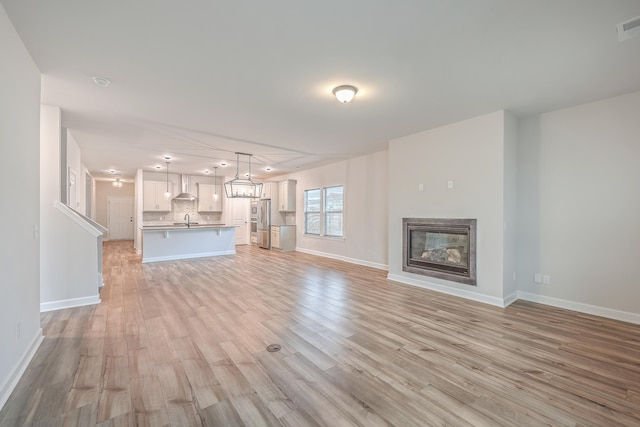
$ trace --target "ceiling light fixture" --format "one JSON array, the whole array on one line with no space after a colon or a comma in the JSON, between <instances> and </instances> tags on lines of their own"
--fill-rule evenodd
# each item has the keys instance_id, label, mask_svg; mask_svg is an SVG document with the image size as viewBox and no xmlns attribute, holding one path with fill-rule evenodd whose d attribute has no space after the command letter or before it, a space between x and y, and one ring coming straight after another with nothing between
<instances>
[{"instance_id":1,"label":"ceiling light fixture","mask_svg":"<svg viewBox=\"0 0 640 427\"><path fill-rule=\"evenodd\" d=\"M169 200L171 197L171 193L169 190L169 166L170 162L168 161L166 161L166 191L164 194L164 196L165 200Z\"/></svg>"},{"instance_id":2,"label":"ceiling light fixture","mask_svg":"<svg viewBox=\"0 0 640 427\"><path fill-rule=\"evenodd\" d=\"M113 187L120 188L124 185L123 184L120 180L120 178L116 178L116 180L112 182Z\"/></svg>"},{"instance_id":3,"label":"ceiling light fixture","mask_svg":"<svg viewBox=\"0 0 640 427\"><path fill-rule=\"evenodd\" d=\"M341 103L347 103L351 101L357 93L358 91L357 87L350 85L342 85L334 88L332 92Z\"/></svg>"},{"instance_id":4,"label":"ceiling light fixture","mask_svg":"<svg viewBox=\"0 0 640 427\"><path fill-rule=\"evenodd\" d=\"M112 82L108 79L103 77L97 76L95 76L92 78L95 84L101 87L106 87L110 85L111 83Z\"/></svg>"},{"instance_id":5,"label":"ceiling light fixture","mask_svg":"<svg viewBox=\"0 0 640 427\"><path fill-rule=\"evenodd\" d=\"M251 154L236 152L236 173L235 178L230 181L224 183L226 195L229 198L259 198L262 192L263 184L254 182L251 177ZM249 171L247 179L240 179L239 174L239 155L249 156Z\"/></svg>"}]
</instances>

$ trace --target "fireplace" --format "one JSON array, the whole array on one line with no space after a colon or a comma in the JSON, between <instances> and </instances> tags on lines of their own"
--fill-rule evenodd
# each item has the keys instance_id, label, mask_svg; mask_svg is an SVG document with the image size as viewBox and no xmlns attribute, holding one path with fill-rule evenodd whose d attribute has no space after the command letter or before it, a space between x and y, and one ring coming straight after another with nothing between
<instances>
[{"instance_id":1,"label":"fireplace","mask_svg":"<svg viewBox=\"0 0 640 427\"><path fill-rule=\"evenodd\" d=\"M409 272L472 285L476 286L476 219L455 219L403 218L403 271Z\"/></svg>"}]
</instances>

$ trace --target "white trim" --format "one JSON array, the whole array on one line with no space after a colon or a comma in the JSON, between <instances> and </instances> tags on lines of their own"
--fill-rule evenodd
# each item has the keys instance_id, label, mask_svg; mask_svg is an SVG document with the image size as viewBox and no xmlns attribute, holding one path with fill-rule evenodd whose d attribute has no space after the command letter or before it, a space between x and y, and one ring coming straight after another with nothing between
<instances>
[{"instance_id":1,"label":"white trim","mask_svg":"<svg viewBox=\"0 0 640 427\"><path fill-rule=\"evenodd\" d=\"M504 304L503 307L506 307L512 304L518 300L518 291L515 291L503 299Z\"/></svg>"},{"instance_id":2,"label":"white trim","mask_svg":"<svg viewBox=\"0 0 640 427\"><path fill-rule=\"evenodd\" d=\"M552 306L556 307L580 312L612 319L636 324L640 324L640 314L618 310L587 304L526 292L518 291L518 298L523 300Z\"/></svg>"},{"instance_id":3,"label":"white trim","mask_svg":"<svg viewBox=\"0 0 640 427\"><path fill-rule=\"evenodd\" d=\"M40 311L44 312L67 308L98 304L101 302L99 293L93 296L76 298L71 299L40 303Z\"/></svg>"},{"instance_id":4,"label":"white trim","mask_svg":"<svg viewBox=\"0 0 640 427\"><path fill-rule=\"evenodd\" d=\"M388 265L369 261L352 258L348 257L344 257L344 261L350 263L369 267L386 271L388 271Z\"/></svg>"},{"instance_id":5,"label":"white trim","mask_svg":"<svg viewBox=\"0 0 640 427\"><path fill-rule=\"evenodd\" d=\"M297 247L295 251L305 253L312 255L338 260L354 264L361 265L369 267L386 271L388 270L388 265L384 264L377 263L369 261L346 257L347 256L338 255Z\"/></svg>"},{"instance_id":6,"label":"white trim","mask_svg":"<svg viewBox=\"0 0 640 427\"><path fill-rule=\"evenodd\" d=\"M155 257L148 257L142 259L142 263L156 262L161 261L177 260L186 259L196 258L217 256L226 255L232 255L236 254L236 249L231 250L212 252L192 254L174 255L163 256Z\"/></svg>"},{"instance_id":7,"label":"white trim","mask_svg":"<svg viewBox=\"0 0 640 427\"><path fill-rule=\"evenodd\" d=\"M483 295L478 293L437 284L421 280L419 280L395 274L388 274L386 279L394 281L419 287L459 297L500 307L505 307L505 299Z\"/></svg>"},{"instance_id":8,"label":"white trim","mask_svg":"<svg viewBox=\"0 0 640 427\"><path fill-rule=\"evenodd\" d=\"M0 388L0 410L1 410L15 388L18 382L26 370L40 345L44 339L41 328L39 328L31 342L14 368L10 372L10 374L5 382Z\"/></svg>"}]
</instances>

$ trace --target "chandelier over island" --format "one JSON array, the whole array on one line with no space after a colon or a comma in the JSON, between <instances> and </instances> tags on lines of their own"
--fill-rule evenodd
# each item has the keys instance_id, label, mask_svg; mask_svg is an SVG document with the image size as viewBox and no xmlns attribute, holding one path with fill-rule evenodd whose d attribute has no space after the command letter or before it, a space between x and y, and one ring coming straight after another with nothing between
<instances>
[{"instance_id":1,"label":"chandelier over island","mask_svg":"<svg viewBox=\"0 0 640 427\"><path fill-rule=\"evenodd\" d=\"M253 181L251 175L251 160L252 154L236 152L236 173L235 178L229 181L224 184L226 196L229 198L260 198L262 192L263 184ZM247 179L241 179L239 176L239 159L240 155L247 156L249 157L249 171Z\"/></svg>"}]
</instances>

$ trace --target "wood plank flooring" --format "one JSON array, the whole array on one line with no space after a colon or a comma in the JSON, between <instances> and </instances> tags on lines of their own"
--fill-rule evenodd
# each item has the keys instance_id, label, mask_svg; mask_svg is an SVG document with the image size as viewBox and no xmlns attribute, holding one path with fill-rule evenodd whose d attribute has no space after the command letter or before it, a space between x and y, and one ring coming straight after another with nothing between
<instances>
[{"instance_id":1,"label":"wood plank flooring","mask_svg":"<svg viewBox=\"0 0 640 427\"><path fill-rule=\"evenodd\" d=\"M304 254L272 252L248 246L240 247L236 256L142 264L128 242L106 242L104 248L104 286L100 305L43 313L42 318L45 340L0 415L0 426L393 426L636 426L640 425L640 326L521 301L501 309L385 280L386 272ZM282 351L271 353L264 348L271 343L282 344Z\"/></svg>"}]
</instances>

